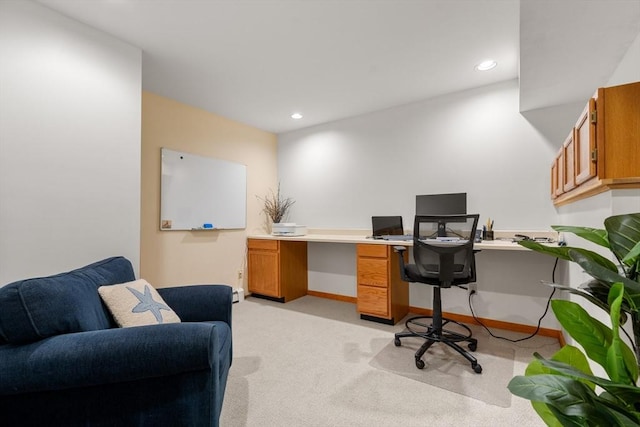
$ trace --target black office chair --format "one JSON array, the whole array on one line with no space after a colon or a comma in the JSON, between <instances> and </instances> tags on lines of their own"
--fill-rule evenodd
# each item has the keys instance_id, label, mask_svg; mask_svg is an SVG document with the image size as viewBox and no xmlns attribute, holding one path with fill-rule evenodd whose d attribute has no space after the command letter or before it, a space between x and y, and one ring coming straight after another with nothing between
<instances>
[{"instance_id":1,"label":"black office chair","mask_svg":"<svg viewBox=\"0 0 640 427\"><path fill-rule=\"evenodd\" d=\"M468 349L474 352L477 348L477 340L473 338L471 330L465 325L442 316L441 289L476 282L475 261L473 246L479 215L424 216L420 215L415 217L414 227L413 250L414 264L405 264L403 253L407 247L397 246L393 248L399 255L401 277L404 281L424 283L433 286L433 316L414 317L406 321L406 331L395 334L394 345L401 346L401 338L410 337L420 337L426 340L415 354L415 361L417 369L423 369L425 364L421 357L433 343L440 342L454 349L468 360L476 373L481 373L482 369L476 358L457 343L468 342ZM462 332L444 329L449 324Z\"/></svg>"}]
</instances>

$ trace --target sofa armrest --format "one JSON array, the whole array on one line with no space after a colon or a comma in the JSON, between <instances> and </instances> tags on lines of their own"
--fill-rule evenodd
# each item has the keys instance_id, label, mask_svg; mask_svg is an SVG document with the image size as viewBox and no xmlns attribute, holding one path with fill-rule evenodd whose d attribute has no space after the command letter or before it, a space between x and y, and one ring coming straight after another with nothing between
<instances>
[{"instance_id":1,"label":"sofa armrest","mask_svg":"<svg viewBox=\"0 0 640 427\"><path fill-rule=\"evenodd\" d=\"M182 321L187 322L218 321L223 321L231 327L232 297L232 288L227 285L190 285L192 286L173 287L156 289L164 300L178 315Z\"/></svg>"},{"instance_id":2,"label":"sofa armrest","mask_svg":"<svg viewBox=\"0 0 640 427\"><path fill-rule=\"evenodd\" d=\"M59 335L26 345L0 345L0 395L15 394L27 392L48 391L138 380L197 371L211 371L216 379L218 374L218 338L215 328L223 326L215 323L179 323L127 328L110 329Z\"/></svg>"}]
</instances>

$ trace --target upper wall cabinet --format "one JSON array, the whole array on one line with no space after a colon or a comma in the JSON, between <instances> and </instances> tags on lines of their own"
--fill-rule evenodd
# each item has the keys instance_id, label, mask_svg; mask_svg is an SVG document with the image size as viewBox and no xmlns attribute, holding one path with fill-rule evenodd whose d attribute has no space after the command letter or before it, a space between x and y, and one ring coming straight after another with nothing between
<instances>
[{"instance_id":1,"label":"upper wall cabinet","mask_svg":"<svg viewBox=\"0 0 640 427\"><path fill-rule=\"evenodd\" d=\"M612 189L629 188L640 188L640 82L599 89L589 101L563 145L551 167L551 195L555 205L562 205Z\"/></svg>"}]
</instances>

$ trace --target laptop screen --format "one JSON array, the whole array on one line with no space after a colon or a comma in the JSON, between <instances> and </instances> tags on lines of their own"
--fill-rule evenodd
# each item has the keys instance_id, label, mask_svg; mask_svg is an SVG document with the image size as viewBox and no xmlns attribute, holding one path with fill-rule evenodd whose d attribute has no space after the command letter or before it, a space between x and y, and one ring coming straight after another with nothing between
<instances>
[{"instance_id":1,"label":"laptop screen","mask_svg":"<svg viewBox=\"0 0 640 427\"><path fill-rule=\"evenodd\" d=\"M394 235L403 235L404 233L402 218L402 216L373 216L372 219L373 236Z\"/></svg>"}]
</instances>

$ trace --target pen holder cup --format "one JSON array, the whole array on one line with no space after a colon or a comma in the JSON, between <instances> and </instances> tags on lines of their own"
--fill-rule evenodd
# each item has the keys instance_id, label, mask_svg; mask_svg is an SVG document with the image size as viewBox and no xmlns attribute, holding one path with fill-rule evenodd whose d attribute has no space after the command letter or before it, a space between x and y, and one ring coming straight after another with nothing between
<instances>
[{"instance_id":1,"label":"pen holder cup","mask_svg":"<svg viewBox=\"0 0 640 427\"><path fill-rule=\"evenodd\" d=\"M483 231L483 240L494 240L494 234L493 230L487 230Z\"/></svg>"}]
</instances>

